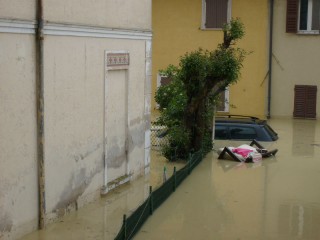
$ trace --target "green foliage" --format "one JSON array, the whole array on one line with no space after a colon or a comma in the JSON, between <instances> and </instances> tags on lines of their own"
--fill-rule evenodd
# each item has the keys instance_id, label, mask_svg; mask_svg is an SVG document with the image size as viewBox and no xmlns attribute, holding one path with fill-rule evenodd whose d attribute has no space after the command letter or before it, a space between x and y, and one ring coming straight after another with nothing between
<instances>
[{"instance_id":1,"label":"green foliage","mask_svg":"<svg viewBox=\"0 0 320 240\"><path fill-rule=\"evenodd\" d=\"M230 38L234 41L236 41L242 38L245 34L244 26L242 22L241 22L239 18L235 18L237 19L231 19L230 23L225 25L223 31L224 29L224 33L226 33L229 37Z\"/></svg>"},{"instance_id":2,"label":"green foliage","mask_svg":"<svg viewBox=\"0 0 320 240\"><path fill-rule=\"evenodd\" d=\"M168 143L162 146L162 152L163 156L172 161L174 161L180 158L181 159L186 159L188 155L187 155L189 151L188 147L189 145L189 135L188 131L181 126L177 125L176 126L172 126L168 131L167 136Z\"/></svg>"},{"instance_id":3,"label":"green foliage","mask_svg":"<svg viewBox=\"0 0 320 240\"><path fill-rule=\"evenodd\" d=\"M223 43L218 45L216 50L211 51L200 49L186 54L180 58L180 62L178 67L171 65L160 73L173 80L167 85L159 87L156 93L155 100L159 105L161 114L158 120L158 124L164 125L168 128L167 139L167 144L163 146L162 151L163 155L170 160L181 158L185 158L192 151L204 150L209 151L212 147L212 131L213 107L220 92L224 91L226 87L236 82L239 78L242 65L246 52L242 49L233 47L236 41L240 39L244 36L244 28L239 19L234 19L224 27L224 39Z\"/></svg>"}]
</instances>

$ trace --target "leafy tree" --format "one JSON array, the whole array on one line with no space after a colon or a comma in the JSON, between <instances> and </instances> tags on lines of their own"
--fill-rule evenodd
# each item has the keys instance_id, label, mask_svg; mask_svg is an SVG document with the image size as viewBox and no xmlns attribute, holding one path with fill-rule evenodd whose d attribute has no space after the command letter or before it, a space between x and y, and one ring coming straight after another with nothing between
<instances>
[{"instance_id":1,"label":"leafy tree","mask_svg":"<svg viewBox=\"0 0 320 240\"><path fill-rule=\"evenodd\" d=\"M160 116L158 120L159 124L167 126L167 136L168 140L161 150L164 156L170 160L174 160L177 158L186 158L190 152L199 150L210 151L212 147L213 107L217 100L217 96L231 84L234 84L238 80L243 61L246 53L243 49L235 47L235 43L244 36L244 27L242 23L239 19L232 19L229 24L226 24L223 30L224 34L223 43L218 45L216 50L211 51L200 49L190 53L186 53L180 60L179 67L169 65L167 69L161 72L172 80L169 84L158 88L155 98L160 107Z\"/></svg>"}]
</instances>

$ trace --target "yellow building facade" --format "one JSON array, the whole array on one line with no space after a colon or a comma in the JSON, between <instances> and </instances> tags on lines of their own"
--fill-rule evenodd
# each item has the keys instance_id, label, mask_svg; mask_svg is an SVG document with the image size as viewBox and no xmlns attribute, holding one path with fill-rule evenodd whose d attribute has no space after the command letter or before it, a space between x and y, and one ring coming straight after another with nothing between
<instances>
[{"instance_id":1,"label":"yellow building facade","mask_svg":"<svg viewBox=\"0 0 320 240\"><path fill-rule=\"evenodd\" d=\"M153 0L152 12L153 36L153 52L152 93L153 91L152 104L153 116L157 115L157 107L154 97L156 90L161 84L161 77L158 70L165 69L169 64L178 65L180 57L186 53L196 50L199 48L213 50L223 41L223 33L221 28L207 27L208 16L213 15L209 8L222 7L218 4L226 4L227 9L221 8L226 12L228 21L232 18L240 18L244 24L246 33L243 39L239 41L238 46L244 49L250 53L244 61L240 79L236 84L230 87L226 94L226 102L224 108L224 112L232 114L236 114L256 116L264 118L267 113L268 64L269 12L268 0L178 0ZM219 10L216 15L220 15L221 10Z\"/></svg>"}]
</instances>

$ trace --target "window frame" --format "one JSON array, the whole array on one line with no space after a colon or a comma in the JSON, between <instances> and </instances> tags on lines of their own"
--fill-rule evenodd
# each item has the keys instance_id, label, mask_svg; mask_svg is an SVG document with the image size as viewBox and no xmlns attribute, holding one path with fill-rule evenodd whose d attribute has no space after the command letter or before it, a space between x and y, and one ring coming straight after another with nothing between
<instances>
[{"instance_id":1,"label":"window frame","mask_svg":"<svg viewBox=\"0 0 320 240\"><path fill-rule=\"evenodd\" d=\"M161 81L163 77L168 77L166 75L162 74L159 72L157 74L157 90L161 85ZM160 106L157 102L155 108L156 109L160 109Z\"/></svg>"},{"instance_id":2,"label":"window frame","mask_svg":"<svg viewBox=\"0 0 320 240\"><path fill-rule=\"evenodd\" d=\"M202 15L201 30L221 30L224 28L208 28L204 25L206 25L206 1L208 0L202 0ZM226 0L228 1L227 14L227 23L229 23L231 19L232 15L232 0Z\"/></svg>"},{"instance_id":3,"label":"window frame","mask_svg":"<svg viewBox=\"0 0 320 240\"><path fill-rule=\"evenodd\" d=\"M223 111L217 110L217 112L221 113L225 113L229 112L229 87L226 87L225 91L224 92L224 109Z\"/></svg>"},{"instance_id":4,"label":"window frame","mask_svg":"<svg viewBox=\"0 0 320 240\"><path fill-rule=\"evenodd\" d=\"M316 30L312 30L312 21L313 5L313 1L315 0L308 0L308 13L307 26L307 30L300 30L300 23L301 17L300 13L301 9L301 0L287 0L287 4L286 25L286 33L294 33L304 35L319 35L320 33L320 29Z\"/></svg>"},{"instance_id":5,"label":"window frame","mask_svg":"<svg viewBox=\"0 0 320 240\"><path fill-rule=\"evenodd\" d=\"M312 23L313 5L313 1L315 0L308 0L308 4L307 19L307 30L302 30L300 29L301 11L301 0L299 0L298 13L298 15L297 30L299 34L319 34L319 30L312 30Z\"/></svg>"}]
</instances>

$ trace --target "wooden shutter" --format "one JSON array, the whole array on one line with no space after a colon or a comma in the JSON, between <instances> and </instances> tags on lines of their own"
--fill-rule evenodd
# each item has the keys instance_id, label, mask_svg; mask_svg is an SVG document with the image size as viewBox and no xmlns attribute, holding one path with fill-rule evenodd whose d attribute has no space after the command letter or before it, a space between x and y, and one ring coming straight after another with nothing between
<instances>
[{"instance_id":1,"label":"wooden shutter","mask_svg":"<svg viewBox=\"0 0 320 240\"><path fill-rule=\"evenodd\" d=\"M312 30L320 30L320 2L319 0L317 1L313 1L312 14Z\"/></svg>"},{"instance_id":2,"label":"wooden shutter","mask_svg":"<svg viewBox=\"0 0 320 240\"><path fill-rule=\"evenodd\" d=\"M297 32L297 28L298 22L297 24L298 18L299 0L287 0L287 7L286 24L286 32L289 33L295 33Z\"/></svg>"},{"instance_id":3,"label":"wooden shutter","mask_svg":"<svg viewBox=\"0 0 320 240\"><path fill-rule=\"evenodd\" d=\"M316 111L317 93L317 86L307 86L306 93L307 91L306 106L306 113L305 117L308 118L316 118Z\"/></svg>"},{"instance_id":4,"label":"wooden shutter","mask_svg":"<svg viewBox=\"0 0 320 240\"><path fill-rule=\"evenodd\" d=\"M164 86L170 83L171 82L171 78L165 76L161 76L160 85L160 86Z\"/></svg>"},{"instance_id":5,"label":"wooden shutter","mask_svg":"<svg viewBox=\"0 0 320 240\"><path fill-rule=\"evenodd\" d=\"M208 28L222 28L224 24L228 23L227 22L228 4L228 0L206 0L206 22L205 27Z\"/></svg>"},{"instance_id":6,"label":"wooden shutter","mask_svg":"<svg viewBox=\"0 0 320 240\"><path fill-rule=\"evenodd\" d=\"M316 118L316 112L317 92L317 86L300 85L296 85L295 87L294 104L294 114L293 112L294 117L301 118Z\"/></svg>"}]
</instances>

